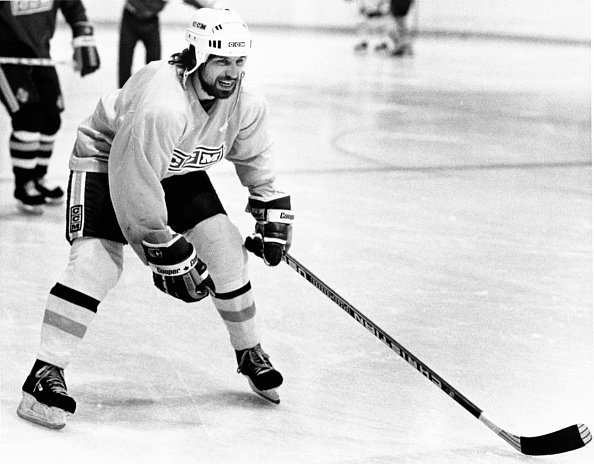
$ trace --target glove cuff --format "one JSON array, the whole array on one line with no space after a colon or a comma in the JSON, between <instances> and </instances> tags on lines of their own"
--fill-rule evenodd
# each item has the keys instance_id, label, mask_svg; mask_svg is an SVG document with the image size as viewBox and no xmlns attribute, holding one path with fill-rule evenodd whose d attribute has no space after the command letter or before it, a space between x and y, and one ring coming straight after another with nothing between
<instances>
[{"instance_id":1,"label":"glove cuff","mask_svg":"<svg viewBox=\"0 0 594 464\"><path fill-rule=\"evenodd\" d=\"M96 42L94 37L92 36L86 36L85 35L76 37L72 40L72 44L73 48L88 47L96 46Z\"/></svg>"},{"instance_id":2,"label":"glove cuff","mask_svg":"<svg viewBox=\"0 0 594 464\"><path fill-rule=\"evenodd\" d=\"M294 220L294 215L293 211L289 210L273 209L269 209L265 211L265 218L262 220L265 222L271 222L287 224L292 224Z\"/></svg>"},{"instance_id":3,"label":"glove cuff","mask_svg":"<svg viewBox=\"0 0 594 464\"><path fill-rule=\"evenodd\" d=\"M181 234L177 234L168 243L152 243L145 241L142 242L143 247L149 266L153 272L160 275L173 277L187 273L191 268L195 267L199 260L194 248Z\"/></svg>"},{"instance_id":4,"label":"glove cuff","mask_svg":"<svg viewBox=\"0 0 594 464\"><path fill-rule=\"evenodd\" d=\"M76 23L72 26L73 34L74 38L81 36L92 36L94 31L94 26L89 22L85 21L81 21Z\"/></svg>"},{"instance_id":5,"label":"glove cuff","mask_svg":"<svg viewBox=\"0 0 594 464\"><path fill-rule=\"evenodd\" d=\"M250 197L248 201L248 207L246 208L246 212L250 212L255 219L260 222L266 221L277 222L283 222L285 221L276 221L268 218L271 211L278 210L283 211L292 216L290 196L286 194L286 196L267 201L260 200L253 197Z\"/></svg>"}]
</instances>

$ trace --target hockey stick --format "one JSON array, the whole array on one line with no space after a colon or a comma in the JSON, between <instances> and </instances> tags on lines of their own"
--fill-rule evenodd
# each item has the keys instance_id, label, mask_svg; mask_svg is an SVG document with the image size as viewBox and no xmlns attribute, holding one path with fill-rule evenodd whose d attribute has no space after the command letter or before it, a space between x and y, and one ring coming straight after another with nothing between
<instances>
[{"instance_id":1,"label":"hockey stick","mask_svg":"<svg viewBox=\"0 0 594 464\"><path fill-rule=\"evenodd\" d=\"M283 258L286 263L315 287L395 352L470 413L517 450L526 455L551 455L571 451L583 447L592 440L592 435L587 426L583 424L573 425L548 434L531 437L523 437L512 434L502 429L487 418L484 412L409 351L367 317L348 302L289 254L285 253Z\"/></svg>"}]
</instances>

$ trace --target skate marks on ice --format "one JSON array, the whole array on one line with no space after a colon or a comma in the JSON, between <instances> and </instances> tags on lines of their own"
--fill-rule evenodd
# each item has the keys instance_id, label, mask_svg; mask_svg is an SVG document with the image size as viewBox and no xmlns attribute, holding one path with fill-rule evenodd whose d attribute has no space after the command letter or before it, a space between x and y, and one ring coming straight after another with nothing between
<instances>
[{"instance_id":1,"label":"skate marks on ice","mask_svg":"<svg viewBox=\"0 0 594 464\"><path fill-rule=\"evenodd\" d=\"M214 369L210 372L191 364L184 365L182 360L174 360L164 357L152 357L148 355L136 358L140 367L130 362L129 357L126 353L110 353L110 357L120 358L120 362L115 362L113 366L121 366L126 375L111 375L99 369L99 375L88 368L73 375L76 380L69 392L77 399L78 408L70 423L118 424L127 424L135 428L193 428L206 426L204 415L218 412L247 409L264 410L276 407L252 392L243 376L236 376L232 369ZM230 377L237 389L232 389L225 381Z\"/></svg>"}]
</instances>

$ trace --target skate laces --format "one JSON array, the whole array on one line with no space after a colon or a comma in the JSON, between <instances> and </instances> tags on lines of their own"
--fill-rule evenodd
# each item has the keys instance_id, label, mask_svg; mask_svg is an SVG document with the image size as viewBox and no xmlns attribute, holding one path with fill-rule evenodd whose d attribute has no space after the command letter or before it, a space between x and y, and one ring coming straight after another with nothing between
<instances>
[{"instance_id":1,"label":"skate laces","mask_svg":"<svg viewBox=\"0 0 594 464\"><path fill-rule=\"evenodd\" d=\"M263 370L267 370L272 369L272 365L269 360L269 355L264 352L260 345L256 345L254 348L248 349L244 351L241 357L237 371L241 374L243 366L249 361L249 368L255 372L256 374Z\"/></svg>"},{"instance_id":2,"label":"skate laces","mask_svg":"<svg viewBox=\"0 0 594 464\"><path fill-rule=\"evenodd\" d=\"M35 377L39 379L36 385L39 385L42 381L52 391L56 393L61 394L67 395L67 392L61 370L56 367L48 365L44 366L35 373Z\"/></svg>"}]
</instances>

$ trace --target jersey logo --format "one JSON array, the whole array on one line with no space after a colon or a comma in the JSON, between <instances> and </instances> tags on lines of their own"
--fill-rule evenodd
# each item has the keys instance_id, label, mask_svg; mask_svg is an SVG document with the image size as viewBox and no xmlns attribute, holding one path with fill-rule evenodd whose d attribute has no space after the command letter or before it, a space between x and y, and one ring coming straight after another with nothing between
<instances>
[{"instance_id":1,"label":"jersey logo","mask_svg":"<svg viewBox=\"0 0 594 464\"><path fill-rule=\"evenodd\" d=\"M202 170L220 161L224 157L225 149L225 143L218 147L197 146L192 153L185 153L178 149L174 150L172 159L169 166L169 171L174 172L179 172L185 170Z\"/></svg>"},{"instance_id":2,"label":"jersey logo","mask_svg":"<svg viewBox=\"0 0 594 464\"><path fill-rule=\"evenodd\" d=\"M13 16L26 15L44 12L47 11L51 11L53 7L53 0L20 0L16 1L10 1Z\"/></svg>"}]
</instances>

